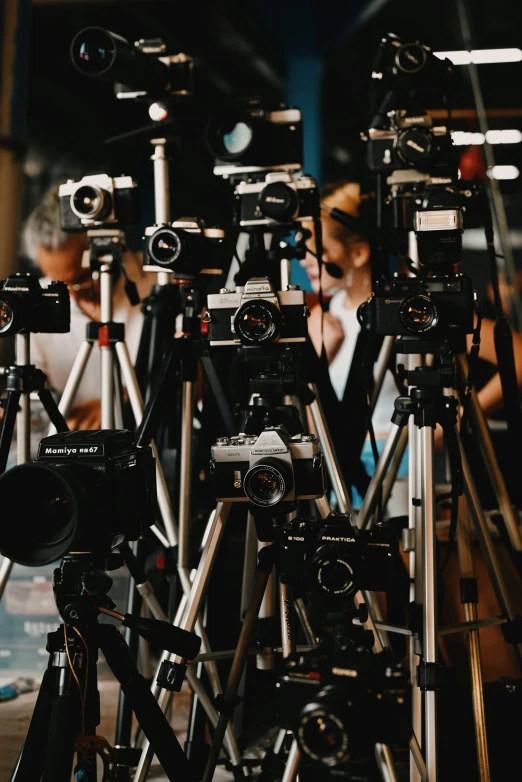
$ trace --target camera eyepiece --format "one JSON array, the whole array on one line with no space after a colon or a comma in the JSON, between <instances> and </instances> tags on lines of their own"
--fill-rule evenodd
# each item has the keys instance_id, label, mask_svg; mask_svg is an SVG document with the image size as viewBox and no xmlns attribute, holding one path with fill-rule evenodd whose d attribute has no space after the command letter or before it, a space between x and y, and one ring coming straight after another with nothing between
<instances>
[{"instance_id":1,"label":"camera eyepiece","mask_svg":"<svg viewBox=\"0 0 522 782\"><path fill-rule=\"evenodd\" d=\"M244 487L245 493L252 503L261 507L271 507L279 503L291 490L293 486L293 475L290 466L280 459L269 457L253 465L246 474L244 480Z\"/></svg>"}]
</instances>

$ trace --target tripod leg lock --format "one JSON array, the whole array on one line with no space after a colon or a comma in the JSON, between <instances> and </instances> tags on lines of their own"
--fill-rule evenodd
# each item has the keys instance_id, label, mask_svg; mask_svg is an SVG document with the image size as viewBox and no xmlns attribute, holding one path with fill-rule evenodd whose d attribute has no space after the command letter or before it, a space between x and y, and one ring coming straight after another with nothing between
<instances>
[{"instance_id":1,"label":"tripod leg lock","mask_svg":"<svg viewBox=\"0 0 522 782\"><path fill-rule=\"evenodd\" d=\"M417 684L420 689L424 691L432 691L439 690L444 676L444 669L442 665L438 663L421 662L417 667Z\"/></svg>"},{"instance_id":2,"label":"tripod leg lock","mask_svg":"<svg viewBox=\"0 0 522 782\"><path fill-rule=\"evenodd\" d=\"M463 604L470 603L477 604L479 599L478 596L478 582L476 578L460 578L460 587L461 603Z\"/></svg>"},{"instance_id":3,"label":"tripod leg lock","mask_svg":"<svg viewBox=\"0 0 522 782\"><path fill-rule=\"evenodd\" d=\"M215 698L215 707L218 713L224 715L230 719L232 718L235 709L244 699L238 696L239 695L235 695L230 699L225 699L224 694L218 694Z\"/></svg>"},{"instance_id":4,"label":"tripod leg lock","mask_svg":"<svg viewBox=\"0 0 522 782\"><path fill-rule=\"evenodd\" d=\"M501 627L504 638L505 641L510 644L515 645L522 643L522 616L517 615L513 620L510 620L502 624Z\"/></svg>"},{"instance_id":5,"label":"tripod leg lock","mask_svg":"<svg viewBox=\"0 0 522 782\"><path fill-rule=\"evenodd\" d=\"M164 660L161 665L157 678L157 684L162 688L170 691L177 692L181 691L181 688L185 678L187 667L185 664L179 663L173 663L167 660Z\"/></svg>"}]
</instances>

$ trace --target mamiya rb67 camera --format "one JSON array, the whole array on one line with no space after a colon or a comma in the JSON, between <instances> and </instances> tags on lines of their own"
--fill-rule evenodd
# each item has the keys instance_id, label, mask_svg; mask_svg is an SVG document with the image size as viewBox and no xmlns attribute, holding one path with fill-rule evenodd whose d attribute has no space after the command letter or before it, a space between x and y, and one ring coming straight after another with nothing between
<instances>
[{"instance_id":1,"label":"mamiya rb67 camera","mask_svg":"<svg viewBox=\"0 0 522 782\"><path fill-rule=\"evenodd\" d=\"M65 333L70 331L70 300L67 286L61 281L51 281L45 288L41 286L36 276L29 274L16 273L0 283L0 337L6 337L19 332Z\"/></svg>"},{"instance_id":2,"label":"mamiya rb67 camera","mask_svg":"<svg viewBox=\"0 0 522 782\"><path fill-rule=\"evenodd\" d=\"M170 223L147 227L145 231L146 249L143 270L152 272L167 271L172 272L175 277L192 278L199 274L216 274L217 270L222 271L225 259L225 232L219 227L207 227L198 219L191 217L184 217Z\"/></svg>"},{"instance_id":3,"label":"mamiya rb67 camera","mask_svg":"<svg viewBox=\"0 0 522 782\"><path fill-rule=\"evenodd\" d=\"M155 522L156 484L154 460L150 447L136 448L129 430L102 430L59 433L43 439L40 443L37 460L15 467L1 476L5 512L20 520L17 524L4 525L0 534L0 551L11 560L29 566L40 566L54 562L72 551L105 554L124 539L136 540Z\"/></svg>"},{"instance_id":4,"label":"mamiya rb67 camera","mask_svg":"<svg viewBox=\"0 0 522 782\"><path fill-rule=\"evenodd\" d=\"M235 291L223 289L218 294L210 294L207 298L208 309L203 320L209 323L209 336L211 345L262 345L274 342L305 342L308 334L307 323L309 312L306 304L304 291L300 290L299 285L290 285L286 291L275 292L269 280L263 277L249 279L244 287L237 287Z\"/></svg>"},{"instance_id":5,"label":"mamiya rb67 camera","mask_svg":"<svg viewBox=\"0 0 522 782\"><path fill-rule=\"evenodd\" d=\"M61 223L62 230L66 232L77 232L92 228L119 225L133 225L139 222L139 204L136 184L130 176L123 176L112 178L105 174L98 174L84 177L78 182L71 180L59 187L59 200Z\"/></svg>"},{"instance_id":6,"label":"mamiya rb67 camera","mask_svg":"<svg viewBox=\"0 0 522 782\"><path fill-rule=\"evenodd\" d=\"M326 489L324 465L319 441L313 434L303 434L291 437L283 426L269 426L258 436L243 435L219 438L211 450L211 470L215 479L216 495L221 502L249 502L260 508L270 508L284 502L322 497Z\"/></svg>"},{"instance_id":7,"label":"mamiya rb67 camera","mask_svg":"<svg viewBox=\"0 0 522 782\"><path fill-rule=\"evenodd\" d=\"M294 178L287 172L278 171L266 174L261 180L253 177L239 183L234 190L234 220L236 225L243 227L266 225L273 223L290 223L298 221L310 221L319 217L320 203L319 191L316 181L311 177L304 175Z\"/></svg>"}]
</instances>

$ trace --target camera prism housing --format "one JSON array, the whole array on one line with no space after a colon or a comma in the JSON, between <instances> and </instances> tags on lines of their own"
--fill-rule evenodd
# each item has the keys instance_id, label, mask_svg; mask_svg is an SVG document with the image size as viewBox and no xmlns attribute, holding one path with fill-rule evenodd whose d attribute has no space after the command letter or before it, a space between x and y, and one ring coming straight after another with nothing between
<instances>
[{"instance_id":1,"label":"camera prism housing","mask_svg":"<svg viewBox=\"0 0 522 782\"><path fill-rule=\"evenodd\" d=\"M318 184L312 177L306 176L292 177L288 172L269 172L262 179L242 181L236 187L234 193L234 220L236 225L243 227L269 225L275 223L281 224L314 220L320 215L320 198Z\"/></svg>"},{"instance_id":2,"label":"camera prism housing","mask_svg":"<svg viewBox=\"0 0 522 782\"><path fill-rule=\"evenodd\" d=\"M191 217L183 217L173 222L146 227L144 238L146 242L143 270L149 272L171 272L176 278L191 279L200 274L221 274L226 260L225 232L220 227L206 227L201 221Z\"/></svg>"},{"instance_id":3,"label":"camera prism housing","mask_svg":"<svg viewBox=\"0 0 522 782\"><path fill-rule=\"evenodd\" d=\"M137 185L130 176L111 177L105 174L88 175L78 181L70 180L59 187L59 200L61 227L64 232L79 232L96 227L110 227L116 225L135 225L139 222L140 214Z\"/></svg>"},{"instance_id":4,"label":"camera prism housing","mask_svg":"<svg viewBox=\"0 0 522 782\"><path fill-rule=\"evenodd\" d=\"M367 162L371 171L375 173L390 173L397 170L414 169L423 172L428 172L433 176L452 176L457 170L456 149L447 128L443 126L433 126L432 118L425 114L409 115L405 110L390 112L390 129L372 128L368 131Z\"/></svg>"},{"instance_id":5,"label":"camera prism housing","mask_svg":"<svg viewBox=\"0 0 522 782\"><path fill-rule=\"evenodd\" d=\"M297 500L322 498L326 490L324 461L319 440L312 434L303 434L291 437L283 426L269 426L258 436L243 435L219 438L211 450L211 471L214 475L216 494L219 501L230 502L249 502L260 508L270 508L284 502L293 502Z\"/></svg>"},{"instance_id":6,"label":"camera prism housing","mask_svg":"<svg viewBox=\"0 0 522 782\"><path fill-rule=\"evenodd\" d=\"M455 340L462 336L473 332L474 322L474 305L475 297L472 278L459 274L451 276L436 276L428 278L413 278L402 275L389 279L383 279L376 281L373 294L367 305L363 305L363 313L365 318L369 317L369 324L376 334L394 336L403 335L435 338L445 340Z\"/></svg>"},{"instance_id":7,"label":"camera prism housing","mask_svg":"<svg viewBox=\"0 0 522 782\"><path fill-rule=\"evenodd\" d=\"M0 477L0 484L5 494L5 507L20 523L5 526L0 536L0 551L11 560L23 565L40 566L54 562L72 551L106 554L125 539L136 540L155 522L156 502L156 485L155 464L151 448L136 448L129 430L87 430L55 434L40 441L37 460L13 468Z\"/></svg>"},{"instance_id":8,"label":"camera prism housing","mask_svg":"<svg viewBox=\"0 0 522 782\"><path fill-rule=\"evenodd\" d=\"M237 287L235 291L221 289L219 293L207 295L207 311L203 319L209 323L209 334L210 344L216 346L239 345L262 345L275 342L283 343L304 342L308 339L307 319L309 315L304 292L296 285L289 285L286 291L275 291L267 277L249 279L244 286Z\"/></svg>"},{"instance_id":9,"label":"camera prism housing","mask_svg":"<svg viewBox=\"0 0 522 782\"><path fill-rule=\"evenodd\" d=\"M52 281L45 287L41 286L37 277L33 275L17 273L0 282L0 337L7 337L20 332L37 333L65 333L70 331L70 299L67 285L60 281Z\"/></svg>"}]
</instances>

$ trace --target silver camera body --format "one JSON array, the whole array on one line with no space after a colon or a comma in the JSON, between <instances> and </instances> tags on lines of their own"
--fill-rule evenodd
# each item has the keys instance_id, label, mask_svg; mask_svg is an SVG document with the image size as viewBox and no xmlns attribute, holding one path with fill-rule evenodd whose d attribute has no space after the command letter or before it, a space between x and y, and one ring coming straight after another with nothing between
<instances>
[{"instance_id":1,"label":"silver camera body","mask_svg":"<svg viewBox=\"0 0 522 782\"><path fill-rule=\"evenodd\" d=\"M271 507L282 502L292 502L296 500L316 499L324 495L326 486L323 456L319 440L315 435L306 433L290 437L282 426L266 427L259 436L242 435L219 438L211 450L211 468L216 484L216 493L220 502L250 502L259 507Z\"/></svg>"},{"instance_id":2,"label":"silver camera body","mask_svg":"<svg viewBox=\"0 0 522 782\"><path fill-rule=\"evenodd\" d=\"M100 226L109 226L119 224L133 225L139 221L139 207L137 186L131 176L121 176L113 178L105 174L87 175L78 181L70 180L59 187L59 202L62 231L79 231Z\"/></svg>"}]
</instances>

